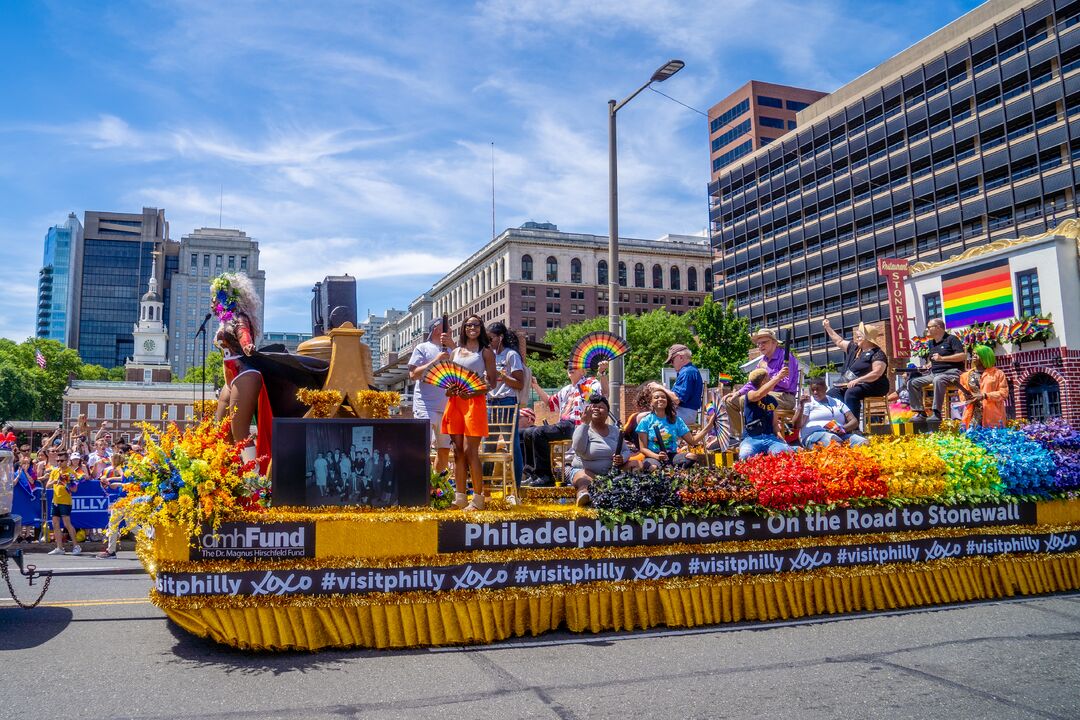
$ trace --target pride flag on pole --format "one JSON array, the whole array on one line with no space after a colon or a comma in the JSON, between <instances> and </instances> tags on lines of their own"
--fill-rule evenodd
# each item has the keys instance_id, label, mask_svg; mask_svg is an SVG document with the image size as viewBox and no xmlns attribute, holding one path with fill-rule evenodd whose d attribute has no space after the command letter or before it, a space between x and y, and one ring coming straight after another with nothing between
<instances>
[{"instance_id":1,"label":"pride flag on pole","mask_svg":"<svg viewBox=\"0 0 1080 720\"><path fill-rule=\"evenodd\" d=\"M978 323L1006 319L1014 317L1013 294L1008 259L1003 259L942 275L942 300L946 325L951 329Z\"/></svg>"}]
</instances>

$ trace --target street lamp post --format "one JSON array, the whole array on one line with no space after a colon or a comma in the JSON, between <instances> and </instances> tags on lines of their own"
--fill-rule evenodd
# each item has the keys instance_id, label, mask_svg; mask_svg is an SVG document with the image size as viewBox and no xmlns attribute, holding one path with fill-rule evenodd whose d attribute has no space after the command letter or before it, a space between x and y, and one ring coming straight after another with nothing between
<instances>
[{"instance_id":1,"label":"street lamp post","mask_svg":"<svg viewBox=\"0 0 1080 720\"><path fill-rule=\"evenodd\" d=\"M654 82L663 82L683 68L685 64L682 60L673 59L655 71L649 81L640 87L622 101L609 100L609 218L608 299L609 330L617 335L620 331L619 296L618 186L617 177L617 140L616 115L619 110ZM621 418L620 389L623 383L623 359L620 357L613 361L609 370L609 391L612 414L617 418Z\"/></svg>"}]
</instances>

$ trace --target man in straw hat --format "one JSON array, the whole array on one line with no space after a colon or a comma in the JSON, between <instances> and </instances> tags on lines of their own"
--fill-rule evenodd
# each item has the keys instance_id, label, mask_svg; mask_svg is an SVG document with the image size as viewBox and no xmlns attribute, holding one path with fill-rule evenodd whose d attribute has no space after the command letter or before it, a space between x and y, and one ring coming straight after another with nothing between
<instances>
[{"instance_id":1,"label":"man in straw hat","mask_svg":"<svg viewBox=\"0 0 1080 720\"><path fill-rule=\"evenodd\" d=\"M776 330L769 328L762 328L752 334L750 338L762 355L757 367L766 370L769 379L777 376L784 367L788 367L788 375L776 383L769 393L776 402L776 409L782 411L794 411L796 396L798 385L799 369L794 354L787 354L778 339ZM745 396L756 388L749 382L737 390L725 396L724 401L730 419L732 435L741 438L743 430L743 407Z\"/></svg>"},{"instance_id":2,"label":"man in straw hat","mask_svg":"<svg viewBox=\"0 0 1080 720\"><path fill-rule=\"evenodd\" d=\"M832 328L827 317L823 322L823 326L837 347L845 353L844 372L841 381L833 385L827 394L845 404L857 420L861 417L862 400L867 397L885 397L890 389L887 373L887 357L881 346L881 333L880 326L867 324L862 322L852 331L852 341L845 340Z\"/></svg>"}]
</instances>

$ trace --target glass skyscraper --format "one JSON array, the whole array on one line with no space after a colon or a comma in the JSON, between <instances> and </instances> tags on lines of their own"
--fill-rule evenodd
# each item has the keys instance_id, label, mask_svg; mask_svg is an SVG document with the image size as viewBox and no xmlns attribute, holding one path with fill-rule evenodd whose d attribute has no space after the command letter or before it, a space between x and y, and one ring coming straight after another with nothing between
<instances>
[{"instance_id":1,"label":"glass skyscraper","mask_svg":"<svg viewBox=\"0 0 1080 720\"><path fill-rule=\"evenodd\" d=\"M74 213L70 213L64 224L50 227L45 237L42 267L39 276L36 333L37 337L56 340L70 347L74 347L75 329L72 320L77 314L77 305L79 293L78 275L77 270L81 263L83 236L83 227Z\"/></svg>"},{"instance_id":2,"label":"glass skyscraper","mask_svg":"<svg viewBox=\"0 0 1080 720\"><path fill-rule=\"evenodd\" d=\"M124 364L134 351L132 330L139 317L139 300L148 291L148 280L155 250L164 252L168 234L163 210L145 207L141 214L86 212L82 258L77 347L83 362L100 365L109 368ZM159 288L164 286L165 262L158 262Z\"/></svg>"},{"instance_id":3,"label":"glass skyscraper","mask_svg":"<svg viewBox=\"0 0 1080 720\"><path fill-rule=\"evenodd\" d=\"M824 317L847 334L857 322L887 319L886 289L875 264L882 257L935 261L999 238L1037 234L1075 215L1080 171L1080 0L990 1L798 113L797 128L725 167L709 186L711 234L716 262L716 298L733 301L754 327L769 326L792 331L793 346L818 364L837 358L821 325Z\"/></svg>"}]
</instances>

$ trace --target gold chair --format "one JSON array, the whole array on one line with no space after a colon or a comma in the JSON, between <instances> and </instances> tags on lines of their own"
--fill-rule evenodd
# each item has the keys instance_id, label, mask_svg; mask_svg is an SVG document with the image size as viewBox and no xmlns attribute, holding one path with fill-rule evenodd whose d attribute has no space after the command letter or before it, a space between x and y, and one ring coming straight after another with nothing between
<instances>
[{"instance_id":1,"label":"gold chair","mask_svg":"<svg viewBox=\"0 0 1080 720\"><path fill-rule=\"evenodd\" d=\"M552 476L558 486L565 483L565 455L569 451L571 444L571 440L552 440L549 445L549 457Z\"/></svg>"},{"instance_id":2,"label":"gold chair","mask_svg":"<svg viewBox=\"0 0 1080 720\"><path fill-rule=\"evenodd\" d=\"M488 435L481 448L480 455L481 462L494 464L492 475L485 475L485 479L490 478L493 484L501 484L503 497L508 504L517 504L518 499L516 482L514 475L514 457L518 450L516 427L518 408L517 404L492 406L487 407Z\"/></svg>"},{"instance_id":3,"label":"gold chair","mask_svg":"<svg viewBox=\"0 0 1080 720\"><path fill-rule=\"evenodd\" d=\"M864 434L892 434L891 414L888 401L885 397L867 397L862 400L861 424Z\"/></svg>"}]
</instances>

